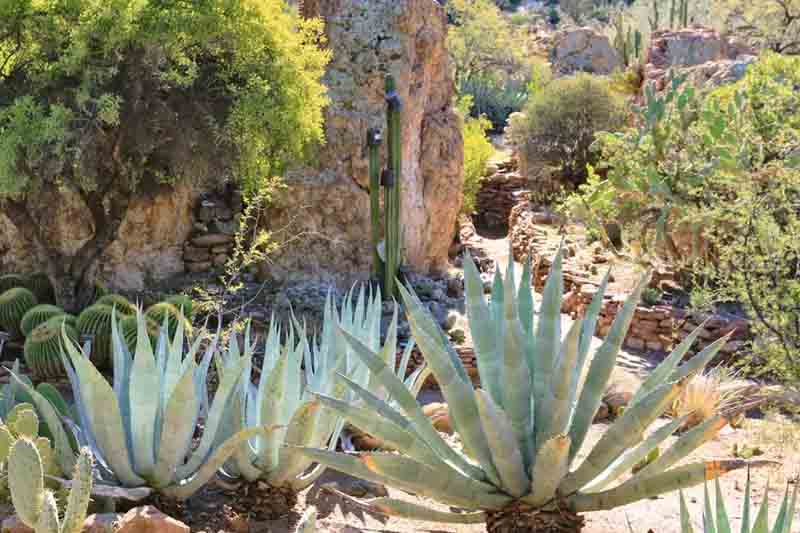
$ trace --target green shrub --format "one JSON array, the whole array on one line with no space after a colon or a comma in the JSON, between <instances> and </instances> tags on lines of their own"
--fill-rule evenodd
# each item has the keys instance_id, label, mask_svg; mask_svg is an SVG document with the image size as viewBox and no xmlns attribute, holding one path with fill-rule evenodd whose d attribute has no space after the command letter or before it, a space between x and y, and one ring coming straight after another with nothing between
<instances>
[{"instance_id":1,"label":"green shrub","mask_svg":"<svg viewBox=\"0 0 800 533\"><path fill-rule=\"evenodd\" d=\"M576 185L583 183L587 176L587 165L595 162L596 154L589 150L595 139L595 134L602 131L614 131L624 126L625 118L624 99L611 90L607 82L581 73L577 76L555 80L544 86L542 90L531 95L524 109L525 119L515 122L511 128L511 138L528 161L537 161L559 168L564 178Z\"/></svg>"},{"instance_id":2,"label":"green shrub","mask_svg":"<svg viewBox=\"0 0 800 533\"><path fill-rule=\"evenodd\" d=\"M584 186L566 201L564 208L598 228L612 221L621 225L628 240L639 240L645 255L668 255L693 283L693 302L711 306L732 301L741 304L753 319L757 342L753 343L749 369L790 380L800 379L800 249L800 106L800 58L765 53L740 82L703 93L676 80L664 95L646 89L646 102L637 115L637 125L619 133L604 133L598 137L599 163Z\"/></svg>"},{"instance_id":3,"label":"green shrub","mask_svg":"<svg viewBox=\"0 0 800 533\"><path fill-rule=\"evenodd\" d=\"M464 182L462 212L469 214L475 210L477 194L480 190L481 182L484 176L488 162L494 153L494 149L486 134L492 124L484 117L476 118L469 116L471 105L471 97L462 97L458 103L458 110L463 122L464 160L463 170Z\"/></svg>"}]
</instances>

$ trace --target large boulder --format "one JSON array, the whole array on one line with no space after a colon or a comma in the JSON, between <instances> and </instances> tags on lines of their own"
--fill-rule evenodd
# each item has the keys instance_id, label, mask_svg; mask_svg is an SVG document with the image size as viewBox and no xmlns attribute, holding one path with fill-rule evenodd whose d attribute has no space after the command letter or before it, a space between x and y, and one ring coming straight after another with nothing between
<instances>
[{"instance_id":1,"label":"large boulder","mask_svg":"<svg viewBox=\"0 0 800 533\"><path fill-rule=\"evenodd\" d=\"M184 271L183 246L193 227L192 208L199 193L192 185L179 184L174 187L165 187L134 199L120 228L118 238L106 249L95 265L100 280L116 288L126 290L142 290L149 282L165 279ZM88 208L79 195L67 189L58 191L46 190L29 200L30 212L41 214L37 223L47 245L65 255L73 255L93 234L94 230ZM34 247L22 237L15 227L0 209L0 272L28 272L41 269L42 262L36 256Z\"/></svg>"},{"instance_id":2,"label":"large boulder","mask_svg":"<svg viewBox=\"0 0 800 533\"><path fill-rule=\"evenodd\" d=\"M755 59L755 50L727 36L722 35L714 29L701 26L692 26L684 29L658 31L653 33L646 55L645 80L654 83L658 91L664 88L670 70L687 73L689 81L699 86L713 86L736 81L744 76L748 65Z\"/></svg>"},{"instance_id":3,"label":"large boulder","mask_svg":"<svg viewBox=\"0 0 800 533\"><path fill-rule=\"evenodd\" d=\"M574 27L558 32L555 36L553 46L551 50L550 59L554 73L561 75L568 75L578 72L584 72L607 76L624 65L617 51L611 45L609 37L590 27Z\"/></svg>"},{"instance_id":4,"label":"large boulder","mask_svg":"<svg viewBox=\"0 0 800 533\"><path fill-rule=\"evenodd\" d=\"M457 216L461 206L463 147L458 118L451 106L455 90L446 49L447 20L443 9L435 0L306 0L302 6L305 16L320 16L325 22L328 46L333 56L325 78L331 100L326 117L326 141L313 166L288 172L285 189L266 216L268 228L291 242L271 255L260 271L264 278L281 281L306 277L342 282L368 274L371 265L368 163L365 144L368 127L385 127L384 76L394 74L403 104L401 221L406 265L420 272L444 271Z\"/></svg>"}]
</instances>

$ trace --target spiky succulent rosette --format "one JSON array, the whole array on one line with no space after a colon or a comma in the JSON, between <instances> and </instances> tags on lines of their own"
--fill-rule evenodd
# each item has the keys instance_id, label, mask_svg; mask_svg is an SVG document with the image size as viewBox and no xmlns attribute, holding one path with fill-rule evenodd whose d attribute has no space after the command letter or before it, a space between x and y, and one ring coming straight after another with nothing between
<instances>
[{"instance_id":1,"label":"spiky succulent rosette","mask_svg":"<svg viewBox=\"0 0 800 533\"><path fill-rule=\"evenodd\" d=\"M534 312L530 264L525 266L520 287L516 287L513 262L504 277L497 273L488 303L477 268L468 256L465 260L466 306L482 388L476 390L452 345L419 299L408 289L400 287L411 330L449 406L452 423L463 446L463 452L448 445L424 415L414 397L379 354L345 331L343 337L391 396L395 406L365 395L358 388L350 387L369 406L360 411L330 401L324 404L364 431L394 444L399 453L341 453L307 447L301 449L308 457L342 472L429 498L465 511L454 514L390 498L379 498L368 503L378 512L421 520L459 523L485 522L487 530L503 532L550 531L579 531L583 512L612 508L704 481L746 464L737 460L696 462L672 468L720 429L726 421L719 415L688 431L655 460L625 482L618 479L677 430L682 420L669 421L648 435L648 428L662 415L688 381L719 351L728 338L716 341L687 362L680 363L703 329L698 327L647 378L624 411L592 447L582 451L590 427L608 385L615 362L648 278L642 279L619 312L605 340L592 354L591 343L609 277L605 277L584 319L576 320L562 338L561 302L563 293L562 260L560 252L552 264L538 313Z\"/></svg>"},{"instance_id":2,"label":"spiky succulent rosette","mask_svg":"<svg viewBox=\"0 0 800 533\"><path fill-rule=\"evenodd\" d=\"M254 439L241 449L223 468L222 474L230 482L243 480L257 486L243 488L238 492L250 491L276 503L276 507L249 509L260 519L275 518L297 492L309 487L325 470L295 446L323 446L335 450L344 424L343 418L336 410L324 408L331 402L345 409L358 397L350 387L383 401L386 397L378 382L371 382L369 368L358 358L341 335L345 331L382 355L381 359L395 369L397 353L397 314L396 310L385 341L381 345L380 328L383 307L379 290L374 293L363 287L349 292L338 310L329 295L325 306L322 331L317 342L309 338L304 327L295 321L283 330L272 320L265 343L263 362L257 384L251 383L251 369L247 366L237 395L229 405L226 428L221 437L239 431L247 425L273 426L279 428L266 436ZM247 327L241 349L235 336L231 338L232 346L222 358L220 368L223 378L241 357L249 359L256 348ZM428 374L424 365L408 377L405 383L413 391L417 391ZM407 346L395 371L397 376L405 376L413 344Z\"/></svg>"}]
</instances>

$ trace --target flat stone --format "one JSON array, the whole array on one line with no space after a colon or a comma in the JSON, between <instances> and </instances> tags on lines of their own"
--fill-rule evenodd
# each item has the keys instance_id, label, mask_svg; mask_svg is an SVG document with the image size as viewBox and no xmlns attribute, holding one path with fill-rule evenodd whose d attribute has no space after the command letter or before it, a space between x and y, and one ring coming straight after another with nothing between
<instances>
[{"instance_id":1,"label":"flat stone","mask_svg":"<svg viewBox=\"0 0 800 533\"><path fill-rule=\"evenodd\" d=\"M183 257L185 261L190 261L197 262L208 261L210 258L210 254L208 248L202 248L191 246L185 246Z\"/></svg>"},{"instance_id":2,"label":"flat stone","mask_svg":"<svg viewBox=\"0 0 800 533\"><path fill-rule=\"evenodd\" d=\"M219 254L214 257L213 262L214 266L218 267L222 267L223 266L228 262L229 258L230 257L226 254Z\"/></svg>"},{"instance_id":3,"label":"flat stone","mask_svg":"<svg viewBox=\"0 0 800 533\"><path fill-rule=\"evenodd\" d=\"M132 509L120 518L116 533L190 533L190 528L185 524L165 514L153 506L145 506Z\"/></svg>"},{"instance_id":4,"label":"flat stone","mask_svg":"<svg viewBox=\"0 0 800 533\"><path fill-rule=\"evenodd\" d=\"M193 245L201 247L211 247L232 242L233 236L220 233L212 233L195 237L191 241Z\"/></svg>"}]
</instances>

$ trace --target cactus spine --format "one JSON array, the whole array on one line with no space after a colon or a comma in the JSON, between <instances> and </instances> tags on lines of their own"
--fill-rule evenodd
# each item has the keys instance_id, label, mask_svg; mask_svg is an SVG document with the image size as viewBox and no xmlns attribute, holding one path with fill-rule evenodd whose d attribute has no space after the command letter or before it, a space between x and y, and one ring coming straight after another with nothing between
<instances>
[{"instance_id":1,"label":"cactus spine","mask_svg":"<svg viewBox=\"0 0 800 533\"><path fill-rule=\"evenodd\" d=\"M80 533L83 527L89 502L92 483L92 474L93 458L87 447L82 449L76 464L63 521L59 520L55 497L52 491L44 489L44 469L39 451L32 441L22 437L15 442L9 455L9 483L13 505L18 516L23 523L38 533Z\"/></svg>"},{"instance_id":2,"label":"cactus spine","mask_svg":"<svg viewBox=\"0 0 800 533\"><path fill-rule=\"evenodd\" d=\"M22 318L20 324L20 328L23 336L28 337L35 328L47 321L51 318L57 316L64 315L65 311L59 307L49 304L39 304L28 310Z\"/></svg>"},{"instance_id":3,"label":"cactus spine","mask_svg":"<svg viewBox=\"0 0 800 533\"><path fill-rule=\"evenodd\" d=\"M6 331L12 339L20 338L22 334L20 327L20 323L26 312L32 308L37 304L36 297L32 292L25 288L18 287L7 290L0 295L0 330Z\"/></svg>"},{"instance_id":4,"label":"cactus spine","mask_svg":"<svg viewBox=\"0 0 800 533\"><path fill-rule=\"evenodd\" d=\"M402 171L401 151L402 147L401 130L401 119L402 103L397 93L395 81L391 75L386 77L386 98L388 110L387 125L388 147L388 170L384 181L385 195L386 226L385 251L386 263L384 285L384 293L387 298L395 297L396 293L395 283L401 258L400 225L399 221L401 205L401 195L400 178Z\"/></svg>"}]
</instances>

